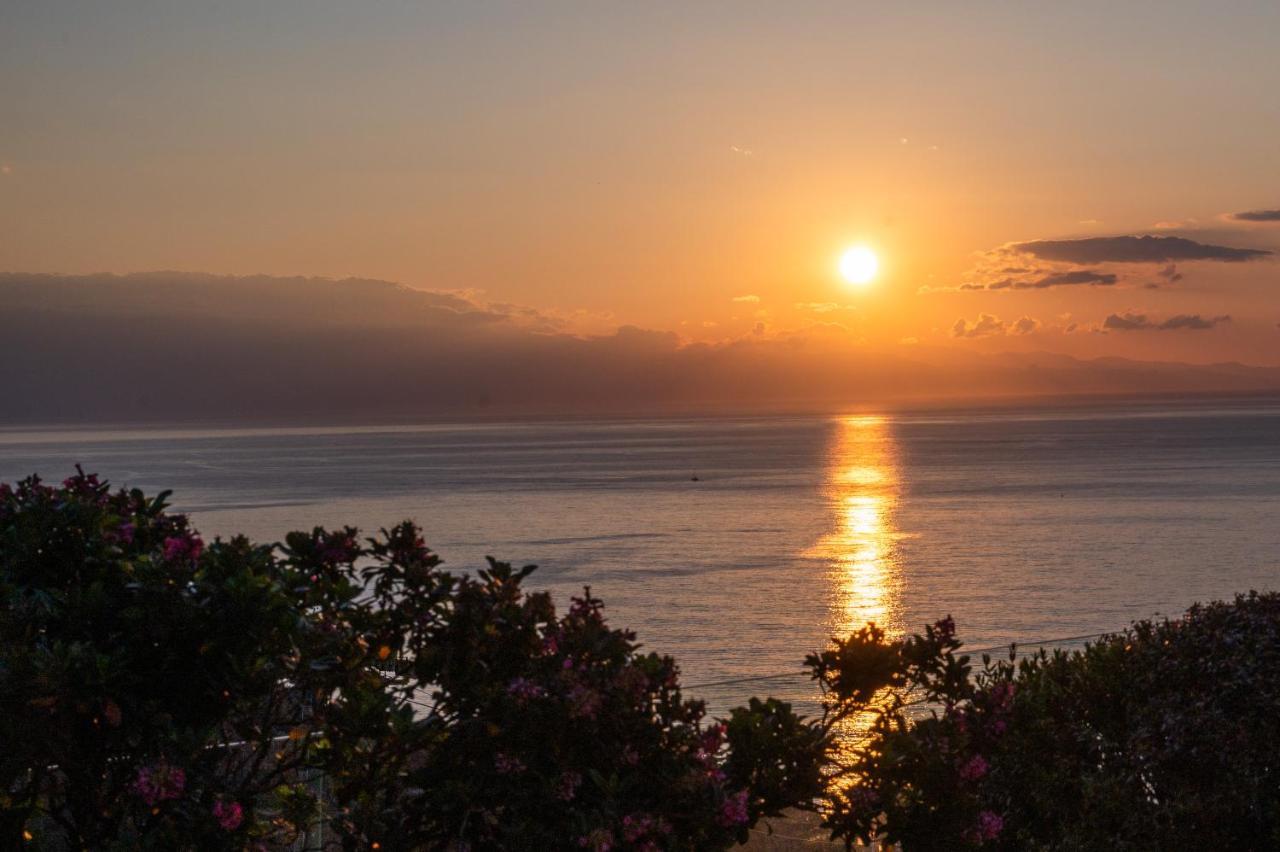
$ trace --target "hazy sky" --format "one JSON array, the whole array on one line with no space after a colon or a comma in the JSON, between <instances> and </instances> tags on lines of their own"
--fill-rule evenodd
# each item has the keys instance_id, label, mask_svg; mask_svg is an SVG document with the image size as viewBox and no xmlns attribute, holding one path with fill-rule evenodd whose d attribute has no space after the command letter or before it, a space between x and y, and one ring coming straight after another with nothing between
<instances>
[{"instance_id":1,"label":"hazy sky","mask_svg":"<svg viewBox=\"0 0 1280 852\"><path fill-rule=\"evenodd\" d=\"M566 331L602 334L628 323L705 342L814 333L889 352L928 346L1280 365L1280 261L1280 192L1280 3L591 3L82 2L8 0L0 6L0 271L83 273L171 269L220 273L382 278L426 289L464 291L471 303L532 305ZM880 257L880 276L862 288L841 281L835 261L850 244L869 245Z\"/></svg>"}]
</instances>

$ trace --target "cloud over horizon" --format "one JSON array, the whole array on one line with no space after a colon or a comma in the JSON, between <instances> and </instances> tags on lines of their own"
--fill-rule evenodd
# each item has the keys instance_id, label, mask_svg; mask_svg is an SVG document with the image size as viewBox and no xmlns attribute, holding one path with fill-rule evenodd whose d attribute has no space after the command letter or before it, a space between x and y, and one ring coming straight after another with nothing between
<instances>
[{"instance_id":1,"label":"cloud over horizon","mask_svg":"<svg viewBox=\"0 0 1280 852\"><path fill-rule=\"evenodd\" d=\"M1118 236L1052 240L1038 240L1013 243L1006 247L1010 251L1031 256L1041 260L1078 264L1115 263L1167 263L1179 261L1247 262L1271 256L1273 252L1261 249L1239 248L1201 243L1183 237L1143 235L1124 235Z\"/></svg>"},{"instance_id":2,"label":"cloud over horizon","mask_svg":"<svg viewBox=\"0 0 1280 852\"><path fill-rule=\"evenodd\" d=\"M1118 280L1118 275L1111 273L1104 273L1092 270L1072 270L1074 271L1055 272L1033 279L1004 278L988 283L977 283L971 282L960 285L957 289L961 291L1035 290L1066 286L1086 285L1091 286L1114 286ZM1024 273L1033 270L1017 270Z\"/></svg>"},{"instance_id":3,"label":"cloud over horizon","mask_svg":"<svg viewBox=\"0 0 1280 852\"><path fill-rule=\"evenodd\" d=\"M1206 318L1198 314L1181 314L1172 316L1160 322L1153 321L1145 314L1130 312L1119 314L1113 313L1107 316L1102 325L1102 329L1112 331L1166 331L1189 330L1209 330L1220 324L1232 322L1230 315L1220 315Z\"/></svg>"},{"instance_id":4,"label":"cloud over horizon","mask_svg":"<svg viewBox=\"0 0 1280 852\"><path fill-rule=\"evenodd\" d=\"M815 322L799 330L774 333L760 322L745 334L713 343L688 342L672 332L624 325L608 333L578 334L565 330L552 315L527 308L484 304L475 293L422 291L383 281L151 273L131 276L0 275L0 386L7 390L0 420L7 423L352 420L373 423L447 415L805 409L845 405L1026 395L1280 388L1280 368L1206 366L1082 361L1063 355L988 355L962 347L869 347L859 333L837 323ZM1042 328L1032 316L1010 321L984 314L952 327L955 337L1026 336ZM1193 328L1225 319L1167 319L1163 326Z\"/></svg>"},{"instance_id":5,"label":"cloud over horizon","mask_svg":"<svg viewBox=\"0 0 1280 852\"><path fill-rule=\"evenodd\" d=\"M1263 223L1280 222L1280 209L1266 209L1262 210L1257 210L1240 212L1230 215L1229 218L1238 221L1254 223Z\"/></svg>"},{"instance_id":6,"label":"cloud over horizon","mask_svg":"<svg viewBox=\"0 0 1280 852\"><path fill-rule=\"evenodd\" d=\"M972 323L962 317L956 320L951 329L951 336L957 338L976 338L1001 335L1028 335L1040 328L1041 322L1026 315L1010 324L991 314L981 313Z\"/></svg>"}]
</instances>

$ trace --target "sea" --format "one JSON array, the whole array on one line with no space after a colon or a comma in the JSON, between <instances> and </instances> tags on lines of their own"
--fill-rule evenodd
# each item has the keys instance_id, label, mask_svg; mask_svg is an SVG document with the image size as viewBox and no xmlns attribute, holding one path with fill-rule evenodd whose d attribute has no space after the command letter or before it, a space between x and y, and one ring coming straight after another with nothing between
<instances>
[{"instance_id":1,"label":"sea","mask_svg":"<svg viewBox=\"0 0 1280 852\"><path fill-rule=\"evenodd\" d=\"M586 587L603 600L611 624L634 630L645 648L677 657L688 689L718 710L769 693L812 708L815 687L800 673L803 656L870 621L899 637L949 613L967 645L974 650L1078 644L1082 637L1122 629L1136 619L1177 615L1192 604L1280 586L1280 398L1139 401L962 410L866 411L814 415L541 419L384 426L29 428L0 430L0 482L37 473L49 481L65 478L77 463L119 485L171 491L174 509L190 513L205 539L241 533L269 543L293 529L350 524L369 532L412 518L451 570L472 571L488 557L537 567L529 586L550 591L562 609Z\"/></svg>"}]
</instances>

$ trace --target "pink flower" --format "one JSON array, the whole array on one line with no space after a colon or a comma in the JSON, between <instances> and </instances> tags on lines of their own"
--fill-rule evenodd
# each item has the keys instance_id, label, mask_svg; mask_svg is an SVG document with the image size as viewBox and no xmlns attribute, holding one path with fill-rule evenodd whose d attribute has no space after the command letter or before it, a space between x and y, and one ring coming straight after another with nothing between
<instances>
[{"instance_id":1,"label":"pink flower","mask_svg":"<svg viewBox=\"0 0 1280 852\"><path fill-rule=\"evenodd\" d=\"M624 816L623 821L623 831L624 839L638 849L659 849L658 845L650 837L657 835L666 835L671 833L671 826L664 819L641 813Z\"/></svg>"},{"instance_id":2,"label":"pink flower","mask_svg":"<svg viewBox=\"0 0 1280 852\"><path fill-rule=\"evenodd\" d=\"M233 831L239 827L243 820L243 807L236 801L227 802L220 800L214 803L212 811L215 818L223 829L227 831Z\"/></svg>"},{"instance_id":3,"label":"pink flower","mask_svg":"<svg viewBox=\"0 0 1280 852\"><path fill-rule=\"evenodd\" d=\"M180 768L172 768L162 761L152 766L140 768L132 788L150 807L161 801L180 798L185 788L185 772Z\"/></svg>"},{"instance_id":4,"label":"pink flower","mask_svg":"<svg viewBox=\"0 0 1280 852\"><path fill-rule=\"evenodd\" d=\"M528 701L544 697L546 692L542 687L523 677L517 677L508 683L507 690L508 694L517 699L518 703L523 704Z\"/></svg>"},{"instance_id":5,"label":"pink flower","mask_svg":"<svg viewBox=\"0 0 1280 852\"><path fill-rule=\"evenodd\" d=\"M1001 816L989 810L984 810L979 813L977 823L971 831L972 836L980 842L996 839L1002 831L1004 826L1003 820Z\"/></svg>"},{"instance_id":6,"label":"pink flower","mask_svg":"<svg viewBox=\"0 0 1280 852\"><path fill-rule=\"evenodd\" d=\"M184 559L193 561L199 558L203 549L203 543L199 536L184 531L181 535L166 537L163 544L163 556L166 561L173 562L179 561Z\"/></svg>"},{"instance_id":7,"label":"pink flower","mask_svg":"<svg viewBox=\"0 0 1280 852\"><path fill-rule=\"evenodd\" d=\"M959 772L959 777L965 781L975 781L980 779L986 775L989 769L989 763L980 755L975 755L960 767Z\"/></svg>"},{"instance_id":8,"label":"pink flower","mask_svg":"<svg viewBox=\"0 0 1280 852\"><path fill-rule=\"evenodd\" d=\"M745 824L749 818L747 806L747 791L743 790L725 799L721 804L717 818L718 823L725 827L733 827Z\"/></svg>"}]
</instances>

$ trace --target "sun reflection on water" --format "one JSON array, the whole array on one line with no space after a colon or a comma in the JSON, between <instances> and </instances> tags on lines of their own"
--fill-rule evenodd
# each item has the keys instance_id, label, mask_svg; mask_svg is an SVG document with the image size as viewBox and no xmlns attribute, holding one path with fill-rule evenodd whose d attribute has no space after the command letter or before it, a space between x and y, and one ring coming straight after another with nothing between
<instances>
[{"instance_id":1,"label":"sun reflection on water","mask_svg":"<svg viewBox=\"0 0 1280 852\"><path fill-rule=\"evenodd\" d=\"M830 575L832 635L844 635L872 621L894 637L902 635L903 623L901 602L902 582L898 546L901 535L895 523L900 486L896 444L890 421L880 416L841 417L829 452L826 477L826 498L832 514L832 530L816 544L810 554L826 562Z\"/></svg>"}]
</instances>

